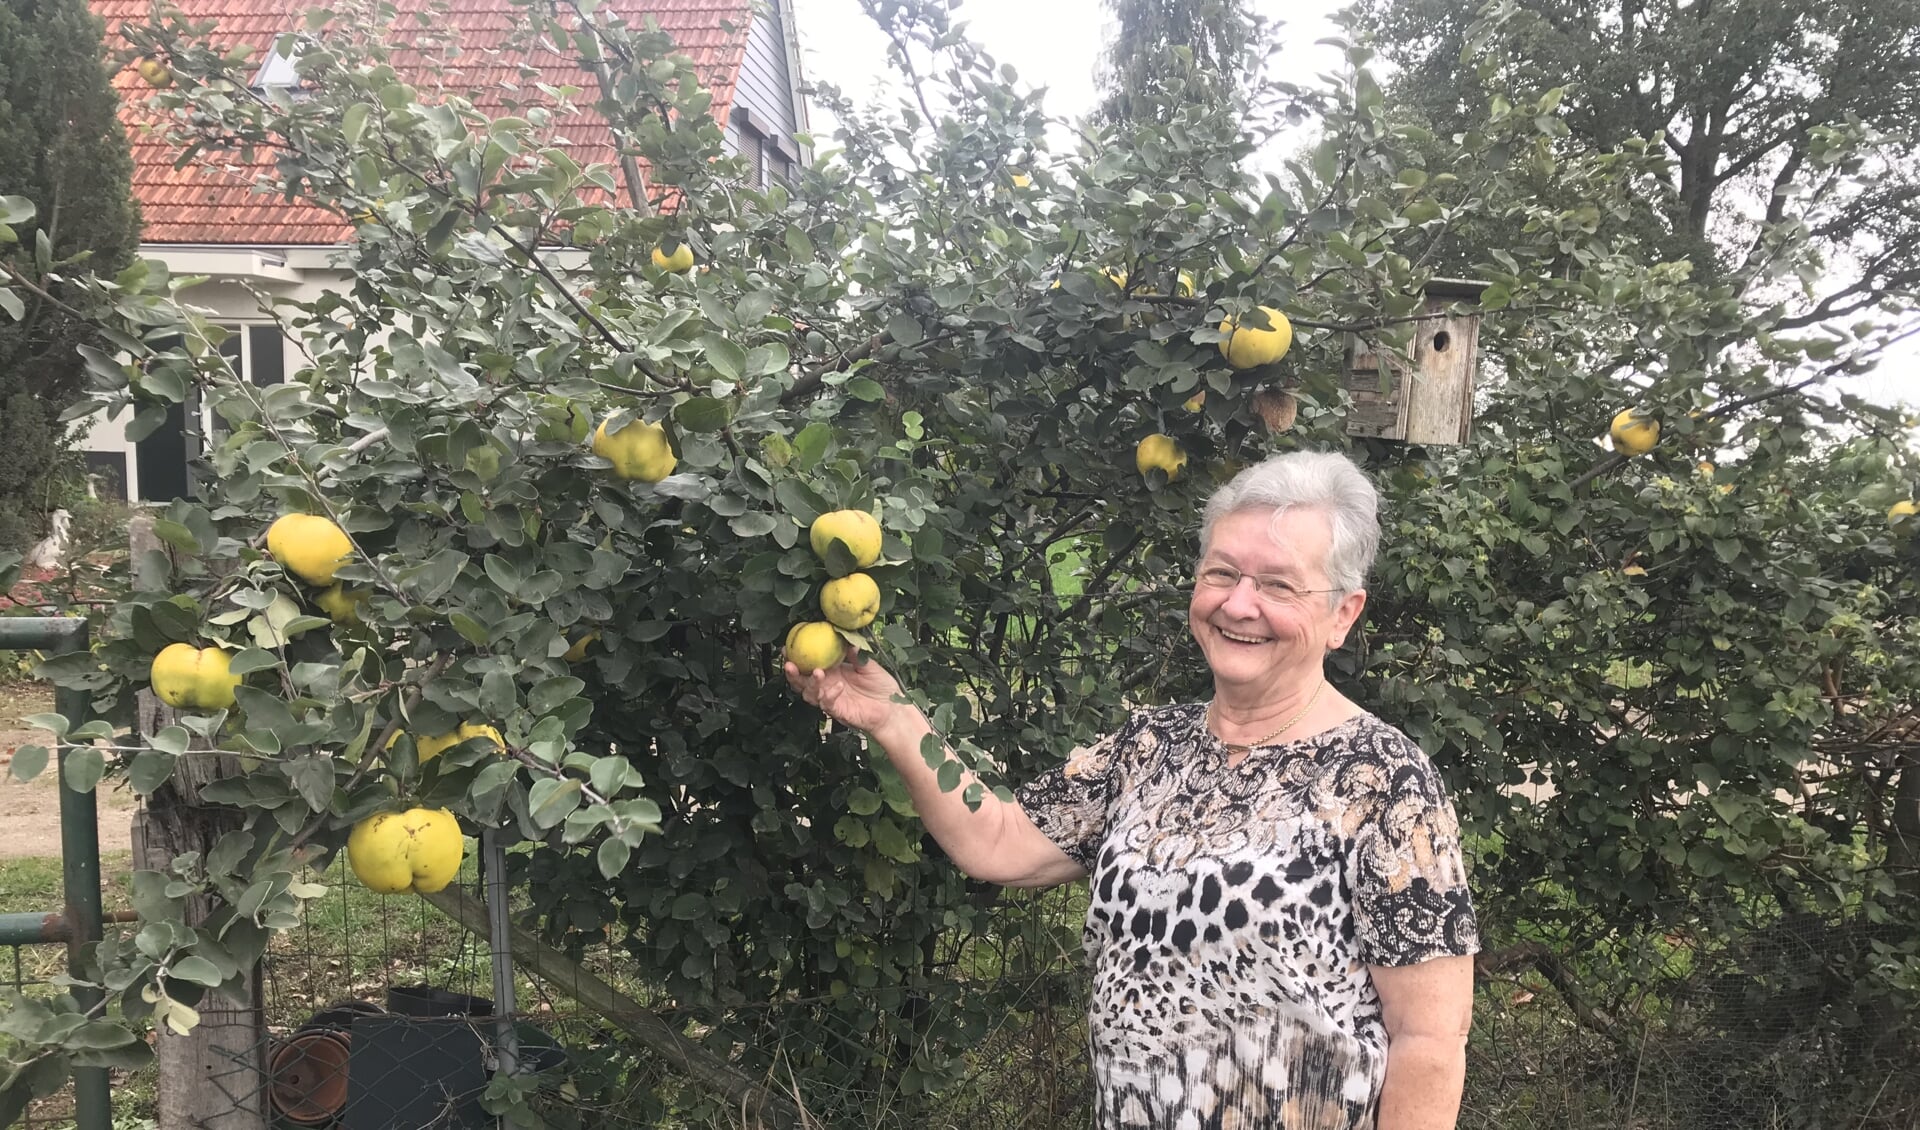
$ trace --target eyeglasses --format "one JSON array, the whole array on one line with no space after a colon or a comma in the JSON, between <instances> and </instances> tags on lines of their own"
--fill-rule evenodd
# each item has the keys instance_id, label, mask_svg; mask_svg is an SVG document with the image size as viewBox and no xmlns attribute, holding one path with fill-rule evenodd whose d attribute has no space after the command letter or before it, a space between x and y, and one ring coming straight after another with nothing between
<instances>
[{"instance_id":1,"label":"eyeglasses","mask_svg":"<svg viewBox=\"0 0 1920 1130\"><path fill-rule=\"evenodd\" d=\"M1270 604L1279 605L1299 604L1306 596L1343 591L1337 588L1315 589L1302 588L1280 577L1272 575L1244 574L1233 566L1218 562L1203 562L1197 569L1195 575L1196 583L1203 588L1226 590L1235 589L1243 578L1252 580L1259 597Z\"/></svg>"}]
</instances>

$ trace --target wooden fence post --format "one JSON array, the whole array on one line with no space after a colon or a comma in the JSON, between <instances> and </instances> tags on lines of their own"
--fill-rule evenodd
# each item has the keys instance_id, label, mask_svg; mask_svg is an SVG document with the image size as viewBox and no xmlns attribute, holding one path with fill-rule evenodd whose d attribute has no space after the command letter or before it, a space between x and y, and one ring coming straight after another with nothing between
<instances>
[{"instance_id":1,"label":"wooden fence post","mask_svg":"<svg viewBox=\"0 0 1920 1130\"><path fill-rule=\"evenodd\" d=\"M164 1130L267 1130L266 1030L260 965L256 962L233 995L210 990L197 1005L202 1021L187 1035L173 1034L164 1024L155 1026L154 1046L157 1064L157 1123ZM200 804L200 791L212 781L239 773L239 761L197 742L177 760L172 778L150 797L135 816L133 828L133 858L137 869L165 871L181 853L196 852L203 858L223 834L241 826L238 813ZM139 588L144 554L168 552L153 532L153 518L140 513L130 521L130 552ZM146 739L174 721L175 713L143 689L138 696L138 730ZM200 924L215 908L211 897L191 899L187 917L189 924Z\"/></svg>"}]
</instances>

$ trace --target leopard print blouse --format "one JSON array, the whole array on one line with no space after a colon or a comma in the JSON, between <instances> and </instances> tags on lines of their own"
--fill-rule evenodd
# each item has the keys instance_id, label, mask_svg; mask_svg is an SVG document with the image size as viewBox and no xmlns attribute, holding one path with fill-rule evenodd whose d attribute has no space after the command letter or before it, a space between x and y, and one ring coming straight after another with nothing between
<instances>
[{"instance_id":1,"label":"leopard print blouse","mask_svg":"<svg viewBox=\"0 0 1920 1130\"><path fill-rule=\"evenodd\" d=\"M1093 893L1083 938L1093 969L1090 1029L1100 1130L1371 1130L1385 1071L1386 1032L1368 965L1400 966L1479 950L1455 813L1430 762L1414 741L1368 713L1301 741L1260 748L1229 769L1227 749L1206 730L1201 705L1137 710L1122 728L1019 790L1019 801L1036 825L1089 873Z\"/></svg>"}]
</instances>

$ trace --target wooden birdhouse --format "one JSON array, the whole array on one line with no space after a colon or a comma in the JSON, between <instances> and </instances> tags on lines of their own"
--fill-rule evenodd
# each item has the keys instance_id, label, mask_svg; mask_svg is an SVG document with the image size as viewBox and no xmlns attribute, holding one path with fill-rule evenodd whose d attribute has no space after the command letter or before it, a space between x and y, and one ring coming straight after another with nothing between
<instances>
[{"instance_id":1,"label":"wooden birdhouse","mask_svg":"<svg viewBox=\"0 0 1920 1130\"><path fill-rule=\"evenodd\" d=\"M1390 352L1379 352L1356 335L1349 336L1344 380L1352 401L1346 425L1350 434L1418 444L1458 444L1467 441L1471 425L1478 354L1479 312L1450 310L1459 303L1476 303L1488 284L1469 280L1433 279L1423 293L1423 314L1415 324L1411 364Z\"/></svg>"}]
</instances>

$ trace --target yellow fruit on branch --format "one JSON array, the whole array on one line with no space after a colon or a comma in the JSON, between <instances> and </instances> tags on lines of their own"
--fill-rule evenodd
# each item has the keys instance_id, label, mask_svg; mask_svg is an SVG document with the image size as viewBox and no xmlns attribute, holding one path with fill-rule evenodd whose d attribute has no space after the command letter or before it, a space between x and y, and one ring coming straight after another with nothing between
<instances>
[{"instance_id":1,"label":"yellow fruit on branch","mask_svg":"<svg viewBox=\"0 0 1920 1130\"><path fill-rule=\"evenodd\" d=\"M152 690L161 701L172 707L212 710L226 709L235 705L234 689L242 681L240 676L230 674L230 656L218 647L197 648L185 643L174 643L161 650L150 664L149 680Z\"/></svg>"},{"instance_id":2,"label":"yellow fruit on branch","mask_svg":"<svg viewBox=\"0 0 1920 1130\"><path fill-rule=\"evenodd\" d=\"M1616 451L1631 457L1636 457L1650 452L1657 444L1660 433L1660 423L1650 415L1637 408L1629 408L1621 411L1613 418L1610 428L1610 437Z\"/></svg>"},{"instance_id":3,"label":"yellow fruit on branch","mask_svg":"<svg viewBox=\"0 0 1920 1130\"><path fill-rule=\"evenodd\" d=\"M601 637L600 631L592 631L573 641L561 657L565 662L572 663L584 660L587 656L590 645Z\"/></svg>"},{"instance_id":4,"label":"yellow fruit on branch","mask_svg":"<svg viewBox=\"0 0 1920 1130\"><path fill-rule=\"evenodd\" d=\"M269 554L287 570L310 585L327 586L333 584L335 571L348 561L353 551L352 542L337 524L325 517L303 514L288 514L277 519L267 530L266 541Z\"/></svg>"},{"instance_id":5,"label":"yellow fruit on branch","mask_svg":"<svg viewBox=\"0 0 1920 1130\"><path fill-rule=\"evenodd\" d=\"M1896 527L1910 527L1920 524L1920 504L1913 500L1900 500L1889 507L1886 513L1887 522Z\"/></svg>"},{"instance_id":6,"label":"yellow fruit on branch","mask_svg":"<svg viewBox=\"0 0 1920 1130\"><path fill-rule=\"evenodd\" d=\"M159 60L150 57L141 59L135 68L140 77L152 87L163 88L171 84L172 76L170 69Z\"/></svg>"},{"instance_id":7,"label":"yellow fruit on branch","mask_svg":"<svg viewBox=\"0 0 1920 1130\"><path fill-rule=\"evenodd\" d=\"M683 273L691 269L696 262L691 246L683 242L677 244L672 252L668 253L663 246L657 246L652 250L651 259L656 268L671 273Z\"/></svg>"},{"instance_id":8,"label":"yellow fruit on branch","mask_svg":"<svg viewBox=\"0 0 1920 1130\"><path fill-rule=\"evenodd\" d=\"M601 421L592 438L592 452L612 462L614 474L619 478L654 483L666 478L678 464L664 428L661 424L633 420L616 431L609 433L606 421Z\"/></svg>"},{"instance_id":9,"label":"yellow fruit on branch","mask_svg":"<svg viewBox=\"0 0 1920 1130\"><path fill-rule=\"evenodd\" d=\"M1184 409L1189 412L1198 412L1203 409L1207 394L1205 389L1195 393L1183 403Z\"/></svg>"},{"instance_id":10,"label":"yellow fruit on branch","mask_svg":"<svg viewBox=\"0 0 1920 1130\"><path fill-rule=\"evenodd\" d=\"M1010 177L1011 182L1014 188L1019 189L1023 189L1028 188L1031 184L1031 178L1026 174L1018 172L1013 172Z\"/></svg>"},{"instance_id":11,"label":"yellow fruit on branch","mask_svg":"<svg viewBox=\"0 0 1920 1130\"><path fill-rule=\"evenodd\" d=\"M843 508L823 514L816 518L809 528L809 539L813 551L824 561L833 542L838 540L845 544L857 568L866 568L879 560L882 546L882 535L879 521L869 512Z\"/></svg>"},{"instance_id":12,"label":"yellow fruit on branch","mask_svg":"<svg viewBox=\"0 0 1920 1130\"><path fill-rule=\"evenodd\" d=\"M357 823L348 836L347 851L349 866L364 885L377 893L392 894L410 891L429 894L445 888L456 877L464 855L464 840L456 818L446 809L413 808L402 812L378 813Z\"/></svg>"},{"instance_id":13,"label":"yellow fruit on branch","mask_svg":"<svg viewBox=\"0 0 1920 1130\"><path fill-rule=\"evenodd\" d=\"M1144 476L1154 469L1160 469L1170 481L1178 477L1186 461L1186 454L1172 438L1164 434L1156 433L1141 440L1136 448L1136 468Z\"/></svg>"},{"instance_id":14,"label":"yellow fruit on branch","mask_svg":"<svg viewBox=\"0 0 1920 1130\"><path fill-rule=\"evenodd\" d=\"M849 630L863 629L874 620L880 608L881 594L878 585L868 573L856 572L827 582L821 590L820 605L828 621L838 627Z\"/></svg>"},{"instance_id":15,"label":"yellow fruit on branch","mask_svg":"<svg viewBox=\"0 0 1920 1130\"><path fill-rule=\"evenodd\" d=\"M419 764L424 764L438 757L445 751L472 739L483 738L490 740L500 752L506 750L504 739L495 727L473 723L464 723L457 730L443 734L419 738L414 743Z\"/></svg>"},{"instance_id":16,"label":"yellow fruit on branch","mask_svg":"<svg viewBox=\"0 0 1920 1130\"><path fill-rule=\"evenodd\" d=\"M337 624L360 624L359 608L368 598L368 591L360 589L345 589L342 583L336 581L333 585L313 597L315 605L325 612Z\"/></svg>"},{"instance_id":17,"label":"yellow fruit on branch","mask_svg":"<svg viewBox=\"0 0 1920 1130\"><path fill-rule=\"evenodd\" d=\"M1283 313L1273 308L1263 306L1258 309L1266 318L1269 328L1261 329L1251 325L1242 326L1240 318L1231 316L1220 322L1219 331L1228 336L1219 343L1220 352L1230 366L1237 370L1251 369L1277 362L1288 352L1293 339L1292 325Z\"/></svg>"},{"instance_id":18,"label":"yellow fruit on branch","mask_svg":"<svg viewBox=\"0 0 1920 1130\"><path fill-rule=\"evenodd\" d=\"M785 642L784 652L786 660L792 662L804 676L816 670L830 669L840 663L844 657L846 645L831 622L816 621L796 624L789 632Z\"/></svg>"}]
</instances>

